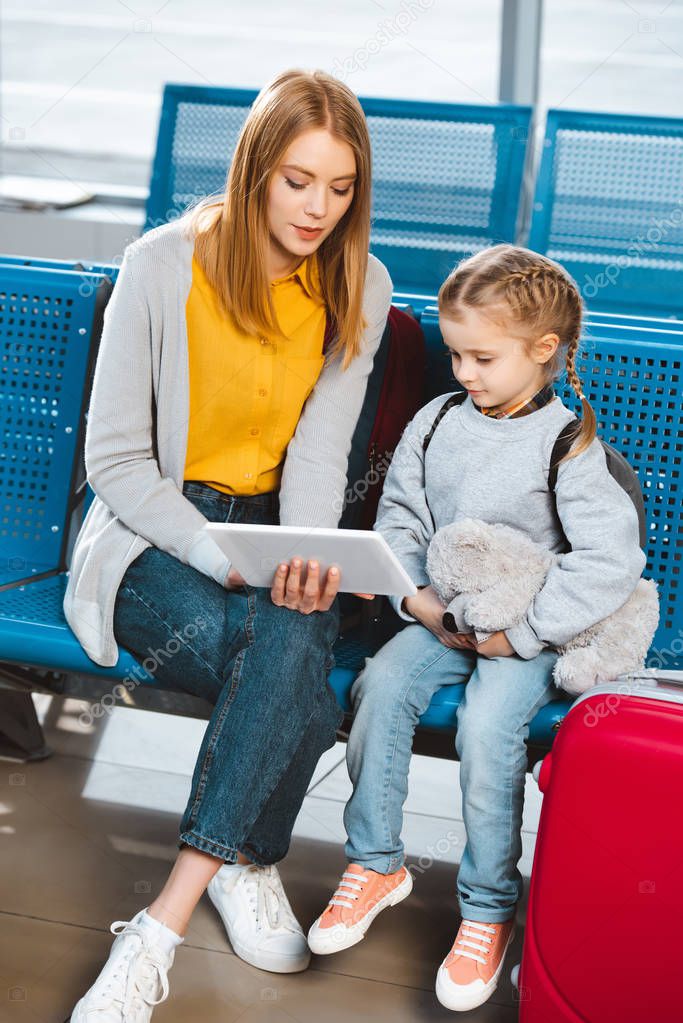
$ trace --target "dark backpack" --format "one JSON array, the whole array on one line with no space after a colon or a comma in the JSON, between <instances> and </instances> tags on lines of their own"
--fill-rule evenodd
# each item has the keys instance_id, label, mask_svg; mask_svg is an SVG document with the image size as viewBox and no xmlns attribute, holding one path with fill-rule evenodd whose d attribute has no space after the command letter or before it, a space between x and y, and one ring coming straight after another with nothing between
<instances>
[{"instance_id":1,"label":"dark backpack","mask_svg":"<svg viewBox=\"0 0 683 1023\"><path fill-rule=\"evenodd\" d=\"M638 514L640 547L644 548L647 541L646 516L643 496L638 476L626 458L615 448L605 441L599 438L605 451L608 470L632 500ZM553 447L548 478L548 490L554 495L559 463L564 455L568 452L580 428L580 421L575 417L574 421L570 421L559 434ZM440 421L452 407L461 405L467 399L467 391L450 395L437 414L430 430L423 440L423 449L425 453ZM570 546L565 535L566 547Z\"/></svg>"},{"instance_id":2,"label":"dark backpack","mask_svg":"<svg viewBox=\"0 0 683 1023\"><path fill-rule=\"evenodd\" d=\"M424 387L426 363L426 344L420 325L412 316L392 306L389 311L386 327L376 353L363 404L354 433L348 462L346 499L339 528L372 529L390 460L406 426L424 403Z\"/></svg>"}]
</instances>

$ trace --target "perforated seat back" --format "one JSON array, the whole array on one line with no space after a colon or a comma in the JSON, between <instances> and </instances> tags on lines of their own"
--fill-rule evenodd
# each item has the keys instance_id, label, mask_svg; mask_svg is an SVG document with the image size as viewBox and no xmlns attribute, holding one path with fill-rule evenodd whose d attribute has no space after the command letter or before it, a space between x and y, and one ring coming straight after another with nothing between
<instances>
[{"instance_id":1,"label":"perforated seat back","mask_svg":"<svg viewBox=\"0 0 683 1023\"><path fill-rule=\"evenodd\" d=\"M683 562L683 490L681 482L683 459L683 408L681 386L683 370L683 347L677 334L672 334L670 341L653 344L602 337L598 327L592 327L590 337L584 339L584 353L577 358L577 367L584 389L596 413L599 435L621 452L638 474L645 505L647 528L645 576L659 582L661 618L650 655L664 657L666 666L683 665L683 582L680 575ZM563 401L579 415L581 406L567 382L557 387Z\"/></svg>"},{"instance_id":2,"label":"perforated seat back","mask_svg":"<svg viewBox=\"0 0 683 1023\"><path fill-rule=\"evenodd\" d=\"M93 338L99 336L103 308L111 288L109 281L100 275L89 275L83 288L84 275L71 271L0 264L0 420L2 427L2 445L0 449L0 585L42 572L63 568L67 530L73 504L72 497L77 461L82 449L85 410L93 355Z\"/></svg>"},{"instance_id":3,"label":"perforated seat back","mask_svg":"<svg viewBox=\"0 0 683 1023\"><path fill-rule=\"evenodd\" d=\"M683 264L683 120L675 119L550 110L547 117L545 145L537 184L528 246L561 262L577 280L589 307L683 315L683 290L680 283Z\"/></svg>"}]
</instances>

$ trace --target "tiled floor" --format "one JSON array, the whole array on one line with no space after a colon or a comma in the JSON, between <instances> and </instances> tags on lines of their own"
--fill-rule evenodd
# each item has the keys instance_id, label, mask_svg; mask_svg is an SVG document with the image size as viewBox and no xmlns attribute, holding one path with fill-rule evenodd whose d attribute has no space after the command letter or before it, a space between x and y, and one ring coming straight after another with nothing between
<instances>
[{"instance_id":1,"label":"tiled floor","mask_svg":"<svg viewBox=\"0 0 683 1023\"><path fill-rule=\"evenodd\" d=\"M3 863L0 879L0 1022L61 1023L100 970L112 940L109 923L129 918L158 892L176 854L177 825L189 791L191 771L206 722L122 707L87 730L77 719L85 705L74 699L35 697L54 756L29 765L0 762ZM438 1003L433 992L434 971L452 943L458 920L453 884L464 842L457 763L415 756L412 767L404 836L415 879L413 894L402 905L381 915L365 942L336 956L314 959L307 973L291 976L269 974L246 965L232 953L218 917L206 896L201 900L169 977L172 996L155 1010L154 1023L196 1020L209 1023L304 1023L351 1020L399 1023L453 1019ZM325 904L344 864L342 808L350 788L341 744L323 756L299 816L291 849L280 869L296 914L305 928ZM526 902L519 906L517 935L495 997L481 1009L456 1017L481 1023L514 1023L518 1014L508 972L520 956ZM529 879L541 796L528 776L521 871Z\"/></svg>"}]
</instances>

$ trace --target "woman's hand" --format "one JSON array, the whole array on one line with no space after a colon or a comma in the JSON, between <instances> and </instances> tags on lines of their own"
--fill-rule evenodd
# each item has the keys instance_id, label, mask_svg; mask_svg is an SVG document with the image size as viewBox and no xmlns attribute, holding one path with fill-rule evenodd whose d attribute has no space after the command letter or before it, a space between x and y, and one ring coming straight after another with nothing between
<instances>
[{"instance_id":1,"label":"woman's hand","mask_svg":"<svg viewBox=\"0 0 683 1023\"><path fill-rule=\"evenodd\" d=\"M297 558L291 562L291 566L284 563L279 566L274 576L271 591L271 598L274 604L307 614L317 611L325 611L329 610L337 594L341 579L339 568L331 565L325 578L321 581L319 564L315 561L308 562L305 584L300 581L303 564L301 559ZM373 594L354 594L364 599L373 599Z\"/></svg>"},{"instance_id":2,"label":"woman's hand","mask_svg":"<svg viewBox=\"0 0 683 1023\"><path fill-rule=\"evenodd\" d=\"M429 585L419 590L417 594L404 599L403 606L405 610L419 621L435 635L443 645L452 648L476 650L476 643L472 633L452 633L443 626L443 616L446 606L441 601L433 587Z\"/></svg>"},{"instance_id":3,"label":"woman's hand","mask_svg":"<svg viewBox=\"0 0 683 1023\"><path fill-rule=\"evenodd\" d=\"M488 658L493 658L501 656L515 656L515 651L508 640L504 631L497 631L491 635L488 639L477 644L476 648L477 652Z\"/></svg>"},{"instance_id":4,"label":"woman's hand","mask_svg":"<svg viewBox=\"0 0 683 1023\"><path fill-rule=\"evenodd\" d=\"M309 613L313 610L328 610L337 594L340 580L339 572L328 574L327 585L321 588L319 578L319 566L314 562L309 562L307 579L305 586L300 583L301 565L300 559L296 559L296 569L289 573L289 566L283 564L274 577L270 596L276 604ZM246 581L235 567L231 567L224 581L225 589L235 589L246 585ZM356 593L359 598L370 600L374 599L374 594Z\"/></svg>"}]
</instances>

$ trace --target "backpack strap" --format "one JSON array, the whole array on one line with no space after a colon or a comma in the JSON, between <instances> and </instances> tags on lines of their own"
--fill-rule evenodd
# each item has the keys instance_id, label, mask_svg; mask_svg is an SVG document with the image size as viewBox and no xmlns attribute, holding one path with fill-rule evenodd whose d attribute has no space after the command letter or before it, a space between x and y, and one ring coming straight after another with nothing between
<instances>
[{"instance_id":1,"label":"backpack strap","mask_svg":"<svg viewBox=\"0 0 683 1023\"><path fill-rule=\"evenodd\" d=\"M638 477L632 466L619 450L599 437L605 453L607 468L610 474L628 495L634 504L638 517L640 549L646 550L648 535L644 498ZM548 476L548 489L555 496L559 462L570 449L580 429L580 421L576 419L567 424L558 436L552 451Z\"/></svg>"},{"instance_id":2,"label":"backpack strap","mask_svg":"<svg viewBox=\"0 0 683 1023\"><path fill-rule=\"evenodd\" d=\"M461 391L450 395L437 414L430 430L423 440L423 454L425 454L437 427L442 419L452 407L462 405L467 397L467 391Z\"/></svg>"},{"instance_id":3,"label":"backpack strap","mask_svg":"<svg viewBox=\"0 0 683 1023\"><path fill-rule=\"evenodd\" d=\"M558 467L561 460L570 450L581 428L581 421L575 416L562 430L558 436L553 447L551 455L548 477L548 488L551 493L554 493L556 485L558 472Z\"/></svg>"}]
</instances>

